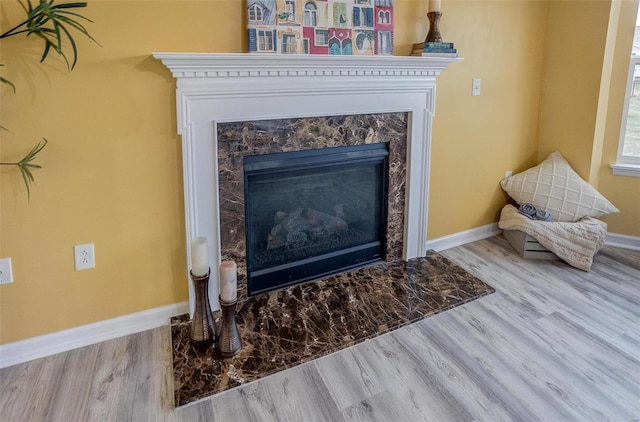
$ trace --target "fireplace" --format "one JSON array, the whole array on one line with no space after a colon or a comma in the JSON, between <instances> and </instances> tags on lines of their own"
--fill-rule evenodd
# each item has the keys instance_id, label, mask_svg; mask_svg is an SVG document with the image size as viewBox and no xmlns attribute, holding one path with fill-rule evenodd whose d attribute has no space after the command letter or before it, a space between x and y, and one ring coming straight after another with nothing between
<instances>
[{"instance_id":1,"label":"fireplace","mask_svg":"<svg viewBox=\"0 0 640 422\"><path fill-rule=\"evenodd\" d=\"M307 137L307 145L292 150L301 150L348 146L343 139L356 139L355 144L389 143L389 174L386 234L384 252L386 259L406 259L426 255L429 173L432 117L435 111L436 76L452 63L463 59L455 58L339 56L287 56L243 54L173 53L154 53L171 71L177 82L177 130L182 139L186 244L195 236L206 236L209 241L209 258L213 268L209 294L212 305L217 308L218 285L215 267L220 260L229 258L239 261L239 297L246 297L246 256L245 245L243 171L237 176L236 165L242 169L244 156L289 152L288 137L277 139L255 128L255 122L280 122L295 118L307 123L309 119L323 118L331 121L343 119L367 120L370 124L332 138L342 141L335 145L318 145L316 137ZM401 115L404 131L389 131L402 139L385 140L378 122L374 116ZM241 130L228 137L227 125L244 122ZM185 282L189 284L191 309L194 297L188 275L189 268L185 268ZM389 123L392 129L398 124Z\"/></svg>"},{"instance_id":2,"label":"fireplace","mask_svg":"<svg viewBox=\"0 0 640 422\"><path fill-rule=\"evenodd\" d=\"M384 259L388 156L387 143L340 147L244 157L244 180L247 290L249 296L323 277Z\"/></svg>"},{"instance_id":3,"label":"fireplace","mask_svg":"<svg viewBox=\"0 0 640 422\"><path fill-rule=\"evenodd\" d=\"M219 177L219 204L221 259L236 261L242 276L239 280L240 297L244 297L384 259L397 260L402 258L406 181L407 113L375 113L219 123L217 127L217 149ZM346 243L341 254L335 242L342 234ZM260 226L257 233L252 233L254 223ZM307 244L306 240L314 238L319 242ZM267 263L263 261L270 255L276 257ZM323 242L328 246L324 251L320 247ZM357 203L348 204L350 198ZM356 234L361 241L354 241Z\"/></svg>"}]
</instances>

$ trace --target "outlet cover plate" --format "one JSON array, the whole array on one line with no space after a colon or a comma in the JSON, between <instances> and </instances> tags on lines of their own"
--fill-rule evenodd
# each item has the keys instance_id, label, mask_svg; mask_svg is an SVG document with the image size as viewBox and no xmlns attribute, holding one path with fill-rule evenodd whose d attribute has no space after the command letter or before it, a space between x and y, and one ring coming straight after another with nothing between
<instances>
[{"instance_id":1,"label":"outlet cover plate","mask_svg":"<svg viewBox=\"0 0 640 422\"><path fill-rule=\"evenodd\" d=\"M11 262L11 258L2 258L0 261L0 284L8 284L13 282L12 266Z\"/></svg>"},{"instance_id":2,"label":"outlet cover plate","mask_svg":"<svg viewBox=\"0 0 640 422\"><path fill-rule=\"evenodd\" d=\"M94 243L89 243L91 244L74 245L75 267L75 271L95 268L95 262Z\"/></svg>"}]
</instances>

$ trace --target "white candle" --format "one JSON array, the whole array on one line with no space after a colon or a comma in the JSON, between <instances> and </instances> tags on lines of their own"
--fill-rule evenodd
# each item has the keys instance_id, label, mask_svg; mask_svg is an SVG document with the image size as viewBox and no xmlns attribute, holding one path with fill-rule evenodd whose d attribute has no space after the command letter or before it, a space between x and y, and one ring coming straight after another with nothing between
<instances>
[{"instance_id":1,"label":"white candle","mask_svg":"<svg viewBox=\"0 0 640 422\"><path fill-rule=\"evenodd\" d=\"M191 271L194 276L202 276L207 274L209 270L209 261L208 252L207 237L197 237L192 240L191 245Z\"/></svg>"},{"instance_id":2,"label":"white candle","mask_svg":"<svg viewBox=\"0 0 640 422\"><path fill-rule=\"evenodd\" d=\"M237 297L237 264L233 261L222 261L219 267L220 299L226 302L233 302Z\"/></svg>"},{"instance_id":3,"label":"white candle","mask_svg":"<svg viewBox=\"0 0 640 422\"><path fill-rule=\"evenodd\" d=\"M441 12L441 0L429 0L429 4L428 11L431 12Z\"/></svg>"}]
</instances>

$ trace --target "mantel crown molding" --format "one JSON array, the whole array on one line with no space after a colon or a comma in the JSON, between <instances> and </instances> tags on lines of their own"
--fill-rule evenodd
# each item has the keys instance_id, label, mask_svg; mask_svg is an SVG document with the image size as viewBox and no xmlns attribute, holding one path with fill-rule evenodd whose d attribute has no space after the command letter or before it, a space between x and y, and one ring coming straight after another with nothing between
<instances>
[{"instance_id":1,"label":"mantel crown molding","mask_svg":"<svg viewBox=\"0 0 640 422\"><path fill-rule=\"evenodd\" d=\"M220 77L262 77L285 76L411 76L417 77L436 76L451 64L463 60L459 58L388 56L342 56L320 55L286 55L235 53L205 53L157 52L152 56L161 61L172 73L175 78L182 79Z\"/></svg>"}]
</instances>

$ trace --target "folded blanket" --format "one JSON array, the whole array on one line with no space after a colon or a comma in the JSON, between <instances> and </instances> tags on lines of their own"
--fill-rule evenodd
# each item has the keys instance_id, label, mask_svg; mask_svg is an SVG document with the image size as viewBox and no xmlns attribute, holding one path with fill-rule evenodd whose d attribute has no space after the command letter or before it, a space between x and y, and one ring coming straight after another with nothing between
<instances>
[{"instance_id":1,"label":"folded blanket","mask_svg":"<svg viewBox=\"0 0 640 422\"><path fill-rule=\"evenodd\" d=\"M547 222L532 220L519 213L518 209L511 205L506 205L502 210L498 228L505 230L519 230L533 237L543 246L548 249L570 265L585 271L589 271L593 262L593 258L603 245L607 231L607 224L592 217L586 217L576 222Z\"/></svg>"},{"instance_id":2,"label":"folded blanket","mask_svg":"<svg viewBox=\"0 0 640 422\"><path fill-rule=\"evenodd\" d=\"M532 204L528 203L524 203L520 205L518 210L520 214L521 214L530 219L533 219L534 216L537 211L537 209Z\"/></svg>"},{"instance_id":3,"label":"folded blanket","mask_svg":"<svg viewBox=\"0 0 640 422\"><path fill-rule=\"evenodd\" d=\"M519 213L531 219L536 220L551 222L552 221L552 217L550 213L545 211L539 210L532 204L528 203L522 203L518 209Z\"/></svg>"},{"instance_id":4,"label":"folded blanket","mask_svg":"<svg viewBox=\"0 0 640 422\"><path fill-rule=\"evenodd\" d=\"M533 219L536 220L550 222L552 221L552 217L550 213L545 211L537 210L534 215Z\"/></svg>"}]
</instances>

